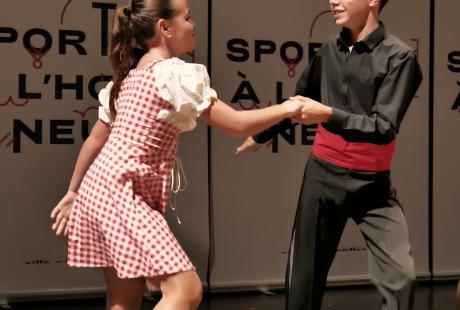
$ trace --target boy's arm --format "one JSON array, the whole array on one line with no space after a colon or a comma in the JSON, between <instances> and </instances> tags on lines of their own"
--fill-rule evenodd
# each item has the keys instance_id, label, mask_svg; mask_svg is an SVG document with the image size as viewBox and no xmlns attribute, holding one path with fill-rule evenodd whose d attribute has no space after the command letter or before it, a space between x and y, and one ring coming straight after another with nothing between
<instances>
[{"instance_id":1,"label":"boy's arm","mask_svg":"<svg viewBox=\"0 0 460 310\"><path fill-rule=\"evenodd\" d=\"M382 83L378 91L374 106L370 116L353 114L333 107L331 118L323 126L333 133L339 134L346 140L352 142L362 142L378 144L386 144L392 141L398 132L402 120L422 80L422 75L421 70L415 55L412 51L398 55L391 61L389 71Z\"/></svg>"},{"instance_id":2,"label":"boy's arm","mask_svg":"<svg viewBox=\"0 0 460 310\"><path fill-rule=\"evenodd\" d=\"M321 101L320 85L321 77L321 56L317 53L307 67L297 82L296 87L295 94L311 98L318 101ZM252 138L255 142L259 144L263 144L267 142L275 136L279 132L291 128L297 124L292 124L291 119L286 119L264 131L252 136Z\"/></svg>"}]
</instances>

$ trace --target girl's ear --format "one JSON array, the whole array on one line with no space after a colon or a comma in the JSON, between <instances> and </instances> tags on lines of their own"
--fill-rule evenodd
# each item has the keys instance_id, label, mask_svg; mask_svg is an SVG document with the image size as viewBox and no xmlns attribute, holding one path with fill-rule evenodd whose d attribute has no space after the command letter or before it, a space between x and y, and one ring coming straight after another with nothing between
<instances>
[{"instance_id":1,"label":"girl's ear","mask_svg":"<svg viewBox=\"0 0 460 310\"><path fill-rule=\"evenodd\" d=\"M169 25L168 21L164 19L160 19L157 24L157 29L160 34L166 37L170 38L171 36L171 34L169 30Z\"/></svg>"},{"instance_id":2,"label":"girl's ear","mask_svg":"<svg viewBox=\"0 0 460 310\"><path fill-rule=\"evenodd\" d=\"M381 2L381 0L369 0L369 5L371 8L378 7L380 6Z\"/></svg>"}]
</instances>

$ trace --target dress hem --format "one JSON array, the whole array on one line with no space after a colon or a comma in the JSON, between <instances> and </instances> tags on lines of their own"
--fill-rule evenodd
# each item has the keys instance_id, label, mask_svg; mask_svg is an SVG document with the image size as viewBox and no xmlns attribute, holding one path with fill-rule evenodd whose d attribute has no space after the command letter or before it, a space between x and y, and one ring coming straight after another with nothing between
<instances>
[{"instance_id":1,"label":"dress hem","mask_svg":"<svg viewBox=\"0 0 460 310\"><path fill-rule=\"evenodd\" d=\"M74 268L104 268L113 267L117 272L117 276L121 279L147 278L149 278L175 274L188 271L196 271L196 267L194 266L190 268L180 268L175 270L171 272L165 272L153 273L145 275L144 274L132 275L123 275L119 274L118 270L112 265L108 264L77 264L67 263L68 266Z\"/></svg>"}]
</instances>

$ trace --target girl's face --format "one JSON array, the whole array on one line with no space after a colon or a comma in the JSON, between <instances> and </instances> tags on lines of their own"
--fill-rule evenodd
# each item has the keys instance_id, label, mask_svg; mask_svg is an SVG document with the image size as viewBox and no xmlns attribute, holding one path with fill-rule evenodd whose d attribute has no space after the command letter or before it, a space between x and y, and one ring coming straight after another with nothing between
<instances>
[{"instance_id":1,"label":"girl's face","mask_svg":"<svg viewBox=\"0 0 460 310\"><path fill-rule=\"evenodd\" d=\"M352 29L362 24L366 21L371 8L372 1L368 0L329 0L329 5L334 18L337 25L348 28Z\"/></svg>"},{"instance_id":2,"label":"girl's face","mask_svg":"<svg viewBox=\"0 0 460 310\"><path fill-rule=\"evenodd\" d=\"M179 56L187 52L192 52L195 47L195 22L191 18L190 9L189 9L187 0L171 0L173 7L176 13L176 15L168 21L168 30L170 34L168 41L171 49L174 54L173 56Z\"/></svg>"}]
</instances>

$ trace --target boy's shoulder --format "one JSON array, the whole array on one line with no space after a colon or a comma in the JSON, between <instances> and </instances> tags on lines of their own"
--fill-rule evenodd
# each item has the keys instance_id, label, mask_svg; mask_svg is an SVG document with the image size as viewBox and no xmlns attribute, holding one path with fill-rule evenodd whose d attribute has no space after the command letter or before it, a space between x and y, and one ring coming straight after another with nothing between
<instances>
[{"instance_id":1,"label":"boy's shoulder","mask_svg":"<svg viewBox=\"0 0 460 310\"><path fill-rule=\"evenodd\" d=\"M408 52L409 51L413 51L413 48L412 48L406 43L396 36L388 32L387 32L384 39L383 43L388 46L393 46L398 49L402 51Z\"/></svg>"},{"instance_id":2,"label":"boy's shoulder","mask_svg":"<svg viewBox=\"0 0 460 310\"><path fill-rule=\"evenodd\" d=\"M413 48L399 38L392 34L388 32L385 35L385 36L380 45L381 46L380 51L387 53L389 57L395 56L406 57L415 57L415 52Z\"/></svg>"},{"instance_id":3,"label":"boy's shoulder","mask_svg":"<svg viewBox=\"0 0 460 310\"><path fill-rule=\"evenodd\" d=\"M385 32L379 44L377 44L377 53L385 53L389 58L397 58L416 57L414 49L407 44L399 38L389 32ZM336 34L331 36L324 41L320 49L317 54L319 56L324 56L329 57L335 54L330 52L338 49L338 43L340 38L340 34Z\"/></svg>"}]
</instances>

